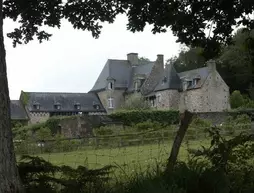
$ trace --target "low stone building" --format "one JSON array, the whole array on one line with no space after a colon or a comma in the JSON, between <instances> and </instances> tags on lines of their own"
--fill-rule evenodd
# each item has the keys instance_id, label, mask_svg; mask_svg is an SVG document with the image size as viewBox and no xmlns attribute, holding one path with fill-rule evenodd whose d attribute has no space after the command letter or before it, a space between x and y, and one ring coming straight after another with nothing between
<instances>
[{"instance_id":1,"label":"low stone building","mask_svg":"<svg viewBox=\"0 0 254 193\"><path fill-rule=\"evenodd\" d=\"M15 124L18 124L27 125L29 120L29 118L27 112L26 112L24 107L19 100L12 100L10 103L11 118L12 122L12 127L18 126Z\"/></svg>"},{"instance_id":2,"label":"low stone building","mask_svg":"<svg viewBox=\"0 0 254 193\"><path fill-rule=\"evenodd\" d=\"M42 92L22 92L18 101L12 101L12 109L11 111L12 119L16 118L18 108L13 106L15 104L19 104L19 107L23 109L23 114L27 114L27 119L29 124L44 122L50 118L48 117L56 116L87 115L101 115L106 114L106 112L98 97L96 93L64 93Z\"/></svg>"},{"instance_id":3,"label":"low stone building","mask_svg":"<svg viewBox=\"0 0 254 193\"><path fill-rule=\"evenodd\" d=\"M157 55L157 60L153 62L148 62L140 61L137 53L131 53L127 55L127 60L119 60L109 59L106 63L96 82L90 92L91 93L97 93L105 109L110 113L121 107L127 97L134 93L141 93L146 99L150 101L152 107L158 109L174 109L178 110L187 109L193 112L220 112L230 109L229 96L229 88L217 71L215 62L211 60L204 67L188 71L177 73L174 67L170 65L164 66L164 59L163 55Z\"/></svg>"}]
</instances>

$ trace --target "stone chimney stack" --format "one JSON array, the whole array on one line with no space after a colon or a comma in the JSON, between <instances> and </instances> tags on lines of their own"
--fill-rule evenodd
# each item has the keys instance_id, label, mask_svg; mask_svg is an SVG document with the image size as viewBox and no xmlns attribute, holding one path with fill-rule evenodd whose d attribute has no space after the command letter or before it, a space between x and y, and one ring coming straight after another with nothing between
<instances>
[{"instance_id":1,"label":"stone chimney stack","mask_svg":"<svg viewBox=\"0 0 254 193\"><path fill-rule=\"evenodd\" d=\"M216 62L213 60L209 60L208 62L207 60L207 65L209 72L215 72L216 70Z\"/></svg>"},{"instance_id":2,"label":"stone chimney stack","mask_svg":"<svg viewBox=\"0 0 254 193\"><path fill-rule=\"evenodd\" d=\"M131 64L132 65L134 66L139 64L139 62L138 53L130 53L128 54L127 55L127 59Z\"/></svg>"},{"instance_id":3,"label":"stone chimney stack","mask_svg":"<svg viewBox=\"0 0 254 193\"><path fill-rule=\"evenodd\" d=\"M157 62L156 60L157 64L158 65L162 68L160 69L164 69L164 55L160 54L158 54L157 57Z\"/></svg>"}]
</instances>

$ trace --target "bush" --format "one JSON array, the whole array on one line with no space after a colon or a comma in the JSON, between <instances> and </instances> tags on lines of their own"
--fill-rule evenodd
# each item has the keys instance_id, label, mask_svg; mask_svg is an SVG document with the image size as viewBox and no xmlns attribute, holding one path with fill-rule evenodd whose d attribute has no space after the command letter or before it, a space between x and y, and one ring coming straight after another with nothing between
<instances>
[{"instance_id":1,"label":"bush","mask_svg":"<svg viewBox=\"0 0 254 193\"><path fill-rule=\"evenodd\" d=\"M129 125L129 126L150 120L152 122L158 122L165 125L169 125L171 124L178 123L179 121L179 112L177 111L170 110L166 111L160 110L139 110L141 111L136 110L133 110L129 111L121 111L114 113L113 113L108 116L114 120L120 121L124 123L124 125Z\"/></svg>"},{"instance_id":2,"label":"bush","mask_svg":"<svg viewBox=\"0 0 254 193\"><path fill-rule=\"evenodd\" d=\"M121 107L121 109L128 110L147 110L151 109L151 106L148 101L145 100L144 97L141 96L141 94L135 93L131 95L130 95Z\"/></svg>"},{"instance_id":3,"label":"bush","mask_svg":"<svg viewBox=\"0 0 254 193\"><path fill-rule=\"evenodd\" d=\"M236 133L236 132L239 133L251 128L251 120L249 116L245 114L241 114L243 115L231 116L227 117L226 121L223 124L222 128L226 133L227 134L232 135Z\"/></svg>"},{"instance_id":4,"label":"bush","mask_svg":"<svg viewBox=\"0 0 254 193\"><path fill-rule=\"evenodd\" d=\"M244 98L241 94L240 91L236 90L231 94L230 99L231 108L238 108L244 105Z\"/></svg>"},{"instance_id":5,"label":"bush","mask_svg":"<svg viewBox=\"0 0 254 193\"><path fill-rule=\"evenodd\" d=\"M18 165L19 174L21 179L24 186L25 192L30 193L35 193L33 192L42 193L55 193L60 192L65 193L72 192L95 193L102 192L107 192L108 187L107 187L109 179L109 173L113 166L106 166L100 169L92 170L82 166L78 166L76 170L68 166L56 166L38 157L22 156L21 162Z\"/></svg>"},{"instance_id":6,"label":"bush","mask_svg":"<svg viewBox=\"0 0 254 193\"><path fill-rule=\"evenodd\" d=\"M150 129L151 130L157 130L163 128L163 127L160 123L156 122L152 122L149 120L148 120L144 122L138 123L136 125L132 125L137 129L138 132L142 131L146 131Z\"/></svg>"}]
</instances>

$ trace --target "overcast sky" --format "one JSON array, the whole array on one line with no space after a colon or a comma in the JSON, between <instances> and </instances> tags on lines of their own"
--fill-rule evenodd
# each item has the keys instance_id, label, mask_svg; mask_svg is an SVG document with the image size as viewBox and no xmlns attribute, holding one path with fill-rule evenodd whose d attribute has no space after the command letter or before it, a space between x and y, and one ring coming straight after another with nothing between
<instances>
[{"instance_id":1,"label":"overcast sky","mask_svg":"<svg viewBox=\"0 0 254 193\"><path fill-rule=\"evenodd\" d=\"M108 59L126 59L127 53L136 52L141 56L146 57L152 60L156 59L157 54L163 54L165 60L177 54L180 49L180 45L175 43L176 39L170 31L166 33L153 35L151 31L151 26L147 26L144 32L137 33L133 33L126 30L127 17L121 14L113 24L105 24L99 39L94 39L90 32L84 31L74 30L68 22L64 22L61 29L49 29L53 34L50 41L39 44L37 40L25 45L20 45L13 49L11 39L5 37L5 42L7 58L8 77L10 94L11 99L18 99L20 94L21 90L39 92L87 92L91 89L103 67ZM5 20L4 27L5 33L10 32L14 28L15 24L8 20Z\"/></svg>"}]
</instances>

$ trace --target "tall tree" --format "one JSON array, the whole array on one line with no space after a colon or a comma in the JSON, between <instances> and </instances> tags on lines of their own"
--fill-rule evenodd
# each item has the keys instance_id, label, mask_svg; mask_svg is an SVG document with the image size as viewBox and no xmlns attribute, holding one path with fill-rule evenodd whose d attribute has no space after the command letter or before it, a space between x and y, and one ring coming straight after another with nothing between
<instances>
[{"instance_id":1,"label":"tall tree","mask_svg":"<svg viewBox=\"0 0 254 193\"><path fill-rule=\"evenodd\" d=\"M218 59L221 63L221 73L225 80L228 84L232 90L239 90L243 93L247 93L251 96L253 82L254 70L254 48L251 44L254 39L254 30L247 32L243 29L239 29L235 34L233 38L233 44L224 47Z\"/></svg>"},{"instance_id":2,"label":"tall tree","mask_svg":"<svg viewBox=\"0 0 254 193\"><path fill-rule=\"evenodd\" d=\"M173 65L177 71L178 72L180 72L190 70L197 68L204 67L206 60L202 55L203 50L204 49L196 47L198 48L192 48L182 49L178 55L173 57L168 60L167 61L166 65L169 64Z\"/></svg>"},{"instance_id":3,"label":"tall tree","mask_svg":"<svg viewBox=\"0 0 254 193\"><path fill-rule=\"evenodd\" d=\"M9 109L10 104L8 86L6 70L5 50L4 45L3 24L2 1L0 1L0 175L0 193L9 192L13 192L22 191L22 189L16 166L16 161L15 155L13 149L14 149L12 141L12 136L10 126L11 128L10 115L10 107Z\"/></svg>"},{"instance_id":4,"label":"tall tree","mask_svg":"<svg viewBox=\"0 0 254 193\"><path fill-rule=\"evenodd\" d=\"M92 32L93 37L97 38L102 27L100 23L106 21L112 23L116 15L123 12L123 6L116 1L95 0L93 1L68 0L64 2L60 0L0 0L0 193L14 193L23 191L16 166L16 162L11 131L10 112L10 103L7 79L6 68L5 52L3 34L3 19L7 17L19 22L20 26L12 32L7 34L12 39L14 48L18 44L27 43L36 38L41 42L50 38L51 34L50 34L40 28L43 26L56 27L60 28L62 19L66 19L76 28L84 30L88 30Z\"/></svg>"}]
</instances>

